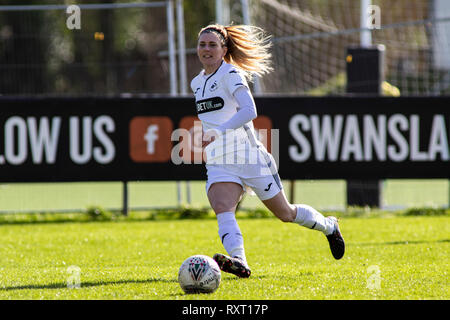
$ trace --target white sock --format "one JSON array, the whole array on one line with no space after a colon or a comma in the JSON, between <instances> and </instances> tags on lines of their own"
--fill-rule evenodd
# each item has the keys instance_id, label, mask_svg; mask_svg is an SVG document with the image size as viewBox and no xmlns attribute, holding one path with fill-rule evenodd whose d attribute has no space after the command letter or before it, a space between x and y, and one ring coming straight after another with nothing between
<instances>
[{"instance_id":1,"label":"white sock","mask_svg":"<svg viewBox=\"0 0 450 320\"><path fill-rule=\"evenodd\" d=\"M241 258L246 263L246 258L244 248L243 237L236 220L234 212L225 212L223 213L217 214L217 219L219 228L218 232L223 245L228 254L232 257L237 257Z\"/></svg>"},{"instance_id":2,"label":"white sock","mask_svg":"<svg viewBox=\"0 0 450 320\"><path fill-rule=\"evenodd\" d=\"M323 216L323 215L316 210L310 206L302 204L296 204L297 210L297 215L294 221L296 223L307 228L316 230L321 231L326 235L331 234L334 230L335 226L333 220Z\"/></svg>"}]
</instances>

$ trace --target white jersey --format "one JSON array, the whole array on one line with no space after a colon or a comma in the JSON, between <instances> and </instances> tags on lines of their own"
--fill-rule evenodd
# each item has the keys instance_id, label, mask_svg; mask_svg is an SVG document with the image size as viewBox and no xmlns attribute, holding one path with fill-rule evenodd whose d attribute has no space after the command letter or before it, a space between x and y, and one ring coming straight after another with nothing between
<instances>
[{"instance_id":1,"label":"white jersey","mask_svg":"<svg viewBox=\"0 0 450 320\"><path fill-rule=\"evenodd\" d=\"M195 96L197 114L202 123L203 131L205 132L211 129L217 129L237 113L239 106L233 94L237 89L243 86L248 88L248 84L243 74L237 68L223 61L221 65L213 74L205 75L203 70L191 81L191 88ZM232 141L226 138L227 150L241 150L245 148L245 145L249 143L254 146L261 144L256 138L253 122L249 121L241 127L233 130L233 135L238 138L234 140L233 146L231 146ZM217 139L207 147L210 149L225 150L225 146L220 146L224 139Z\"/></svg>"},{"instance_id":2,"label":"white jersey","mask_svg":"<svg viewBox=\"0 0 450 320\"><path fill-rule=\"evenodd\" d=\"M205 148L207 159L206 167L208 176L206 188L207 193L212 184L219 182L234 182L240 184L245 190L245 186L251 187L262 200L269 199L276 195L283 188L277 172L277 167L274 159L267 151L262 143L257 140L252 120L240 127L232 130L227 130L225 134L217 138ZM217 129L222 132L219 128L238 112L239 104L233 95L236 90L244 86L248 89L248 84L242 73L232 65L223 61L221 65L213 74L205 75L203 70L192 80L191 87L195 96L198 117L201 121L204 132L211 129Z\"/></svg>"}]
</instances>

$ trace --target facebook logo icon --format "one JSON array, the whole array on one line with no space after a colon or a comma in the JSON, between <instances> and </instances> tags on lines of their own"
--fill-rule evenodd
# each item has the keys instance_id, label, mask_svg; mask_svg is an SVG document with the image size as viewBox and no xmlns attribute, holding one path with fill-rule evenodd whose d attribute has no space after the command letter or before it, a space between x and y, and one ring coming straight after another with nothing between
<instances>
[{"instance_id":1,"label":"facebook logo icon","mask_svg":"<svg viewBox=\"0 0 450 320\"><path fill-rule=\"evenodd\" d=\"M158 126L156 125L150 125L147 129L147 131L144 137L147 143L147 153L150 154L154 154L155 152L155 143L158 138L157 131L158 133Z\"/></svg>"},{"instance_id":2,"label":"facebook logo icon","mask_svg":"<svg viewBox=\"0 0 450 320\"><path fill-rule=\"evenodd\" d=\"M173 124L170 118L163 116L156 116L152 117L135 117L130 122L130 158L136 162L168 162L171 158L171 153L172 145L171 136L173 129Z\"/></svg>"}]
</instances>

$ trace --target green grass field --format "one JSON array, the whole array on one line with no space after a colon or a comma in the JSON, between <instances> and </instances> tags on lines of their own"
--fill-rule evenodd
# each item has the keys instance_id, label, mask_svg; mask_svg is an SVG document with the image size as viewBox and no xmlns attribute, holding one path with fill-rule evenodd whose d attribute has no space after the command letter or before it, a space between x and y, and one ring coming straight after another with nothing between
<instances>
[{"instance_id":1,"label":"green grass field","mask_svg":"<svg viewBox=\"0 0 450 320\"><path fill-rule=\"evenodd\" d=\"M212 295L185 295L177 283L177 271L184 259L193 254L211 255L224 251L217 234L217 222L212 218L187 220L164 219L153 221L146 219L121 218L114 221L84 222L93 219L82 215L8 215L1 215L0 224L0 299L154 299L173 300L196 299L292 300L315 299L450 299L448 269L449 264L450 218L448 214L437 216L409 216L387 213L375 214L361 210L342 215L341 229L346 240L347 252L343 260L335 261L330 254L327 241L322 234L290 224L283 224L274 218L260 219L239 218L240 227L244 234L247 256L253 272L250 279L239 279L224 273L219 289ZM118 183L38 183L34 184L0 184L0 212L41 212L59 210L84 210L90 206L121 209L122 203L122 185ZM383 204L388 207L444 207L449 205L449 180L386 180L383 184ZM295 185L295 202L309 204L323 211L345 208L345 181L297 181ZM173 207L177 205L176 182L129 182L130 207ZM191 182L191 205L197 208L209 207L202 182ZM71 266L79 268L81 285L79 289L67 287L71 277ZM261 208L261 203L256 197L246 196L240 208ZM186 204L186 184L182 183L182 202ZM290 182L284 181L285 190L289 198Z\"/></svg>"},{"instance_id":2,"label":"green grass field","mask_svg":"<svg viewBox=\"0 0 450 320\"><path fill-rule=\"evenodd\" d=\"M217 225L215 219L68 223L15 224L0 224L0 299L159 299L166 300L189 299L230 299L259 300L284 299L288 300L309 299L449 299L449 267L450 217L446 216L427 217L341 218L341 230L346 241L347 251L343 259L336 262L332 257L326 239L321 233L305 229L293 224L285 224L273 218L263 219L238 219L245 238L245 245L252 272L250 279L240 279L222 272L222 283L214 294L185 295L177 283L177 271L184 259L193 254L212 255L223 250L217 234ZM81 288L68 288L70 266L78 266L80 273Z\"/></svg>"}]
</instances>

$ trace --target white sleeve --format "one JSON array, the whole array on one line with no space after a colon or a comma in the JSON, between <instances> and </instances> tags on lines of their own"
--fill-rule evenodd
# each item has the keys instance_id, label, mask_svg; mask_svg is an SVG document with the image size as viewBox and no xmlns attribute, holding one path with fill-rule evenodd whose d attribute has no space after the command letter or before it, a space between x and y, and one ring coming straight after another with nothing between
<instances>
[{"instance_id":1,"label":"white sleeve","mask_svg":"<svg viewBox=\"0 0 450 320\"><path fill-rule=\"evenodd\" d=\"M190 84L191 89L194 94L194 96L197 92L197 90L199 90L198 86L198 82L197 80L198 76L193 79L192 80Z\"/></svg>"},{"instance_id":2,"label":"white sleeve","mask_svg":"<svg viewBox=\"0 0 450 320\"><path fill-rule=\"evenodd\" d=\"M239 107L237 113L233 115L230 119L218 127L218 130L223 133L228 129L236 129L243 126L243 125L257 117L257 113L255 103L253 98L248 88L244 86L240 86L233 94L238 103Z\"/></svg>"},{"instance_id":3,"label":"white sleeve","mask_svg":"<svg viewBox=\"0 0 450 320\"><path fill-rule=\"evenodd\" d=\"M225 83L227 88L231 95L234 95L236 90L242 87L246 87L247 88L249 87L244 75L235 69L233 69L227 73L224 77Z\"/></svg>"}]
</instances>

